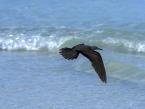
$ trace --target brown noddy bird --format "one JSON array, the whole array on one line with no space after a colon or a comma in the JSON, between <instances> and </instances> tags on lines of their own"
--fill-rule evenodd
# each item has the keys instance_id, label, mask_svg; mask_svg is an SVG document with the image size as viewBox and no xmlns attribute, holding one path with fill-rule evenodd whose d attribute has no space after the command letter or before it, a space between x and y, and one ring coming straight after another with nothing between
<instances>
[{"instance_id":1,"label":"brown noddy bird","mask_svg":"<svg viewBox=\"0 0 145 109\"><path fill-rule=\"evenodd\" d=\"M66 59L70 60L75 59L78 57L79 53L80 53L91 61L93 67L99 76L102 81L102 82L106 83L107 81L106 73L102 58L99 52L95 51L96 50L103 50L101 49L96 46L91 46L83 44L79 44L71 48L66 48L68 47L64 48L61 48L59 53Z\"/></svg>"}]
</instances>

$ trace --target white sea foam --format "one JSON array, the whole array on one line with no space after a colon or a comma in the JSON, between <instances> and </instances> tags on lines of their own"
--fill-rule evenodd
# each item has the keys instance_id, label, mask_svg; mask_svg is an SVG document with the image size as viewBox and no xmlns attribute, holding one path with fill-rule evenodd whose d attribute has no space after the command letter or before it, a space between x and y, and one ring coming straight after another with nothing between
<instances>
[{"instance_id":1,"label":"white sea foam","mask_svg":"<svg viewBox=\"0 0 145 109\"><path fill-rule=\"evenodd\" d=\"M23 35L12 37L14 35L9 35L9 37L0 37L0 49L3 50L12 50L10 51L17 50L21 50L34 51L43 50L47 50L51 52L55 51L63 44L68 40L69 40L73 37L61 37L59 38L54 35L51 35L47 37L43 37L38 35L36 35L29 37Z\"/></svg>"},{"instance_id":2,"label":"white sea foam","mask_svg":"<svg viewBox=\"0 0 145 109\"><path fill-rule=\"evenodd\" d=\"M119 31L120 35L119 33L119 36L115 36L113 35L117 32L118 34L118 31L116 29L112 34L112 30L107 30L107 33L106 31L102 29L86 31L87 30L76 30L65 28L34 28L30 29L24 28L17 28L13 29L9 29L1 30L0 35L0 50L11 50L11 51L15 50L36 51L46 50L50 52L59 51L57 50L61 47L67 46L69 47L79 43L83 43L92 45L103 46L103 48L114 48L111 50L120 51L118 52L133 53L131 52L140 53L145 53L145 42L143 37L144 33L138 33L139 34L141 38L135 38L138 40L132 39L130 37L130 32L128 31L127 35L129 34L129 36L122 36L127 32L121 31ZM133 35L137 34L136 32Z\"/></svg>"},{"instance_id":3,"label":"white sea foam","mask_svg":"<svg viewBox=\"0 0 145 109\"><path fill-rule=\"evenodd\" d=\"M67 45L65 46L69 46L70 42L72 44L76 44L74 43L79 42L82 40L87 43L88 41L94 44L96 42L95 38L92 40L88 40L87 38L71 36L65 37L58 37L54 35L49 35L51 36L43 37L38 35L30 36L32 37L27 37L23 35L18 36L16 37L12 37L13 35L9 36L11 37L0 37L0 49L3 50L24 50L31 51L47 50L51 52L58 50L60 47L66 43ZM107 47L111 47L115 49L115 50L127 52L145 53L145 41L132 41L124 39L120 39L109 37L108 38L100 39L99 42L103 44L101 45L107 45Z\"/></svg>"},{"instance_id":4,"label":"white sea foam","mask_svg":"<svg viewBox=\"0 0 145 109\"><path fill-rule=\"evenodd\" d=\"M118 48L118 47L123 49L123 47L126 51L131 52L145 53L145 41L133 41L124 39L120 39L108 37L108 38L103 39L102 41L103 43L108 45L111 46Z\"/></svg>"}]
</instances>

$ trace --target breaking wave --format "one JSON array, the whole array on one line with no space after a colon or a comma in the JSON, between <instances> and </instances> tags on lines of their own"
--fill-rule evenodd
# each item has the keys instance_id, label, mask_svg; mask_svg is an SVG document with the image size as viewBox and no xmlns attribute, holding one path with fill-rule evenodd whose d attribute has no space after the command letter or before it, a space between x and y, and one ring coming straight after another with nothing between
<instances>
[{"instance_id":1,"label":"breaking wave","mask_svg":"<svg viewBox=\"0 0 145 109\"><path fill-rule=\"evenodd\" d=\"M73 30L64 28L59 29L53 28L48 28L46 29L32 29L28 30L22 29L15 29L9 30L11 29L5 29L3 32L1 29L0 34L0 50L20 51L22 50L25 51L43 51L56 52L59 48L67 46L71 47L72 46L76 44L83 43L92 45L96 45L106 49L112 49L110 50L126 53L145 53L145 41L143 40L134 40L129 37L124 37L124 33L122 33L122 38L121 35L111 36L109 32L104 30ZM115 30L114 33L111 33L112 34L116 34Z\"/></svg>"},{"instance_id":2,"label":"breaking wave","mask_svg":"<svg viewBox=\"0 0 145 109\"><path fill-rule=\"evenodd\" d=\"M145 41L131 41L124 39L120 39L112 38L108 37L108 38L102 40L103 44L107 44L106 45L115 49L118 49L118 51L127 52L141 53L145 53Z\"/></svg>"},{"instance_id":3,"label":"breaking wave","mask_svg":"<svg viewBox=\"0 0 145 109\"><path fill-rule=\"evenodd\" d=\"M0 49L3 50L21 50L32 51L47 50L51 51L55 50L54 51L62 44L64 43L62 42L66 40L64 39L55 40L54 36L45 37L37 36L25 37L21 37L24 35L22 35L14 38L13 37L11 38L12 37L6 38L0 38Z\"/></svg>"},{"instance_id":4,"label":"breaking wave","mask_svg":"<svg viewBox=\"0 0 145 109\"><path fill-rule=\"evenodd\" d=\"M105 65L106 65L106 69L108 76L111 76L116 78L121 79L132 81L138 81L145 82L145 75L144 73L145 69L144 60L141 55L140 59L136 58L136 55L131 55L134 54L145 54L145 42L144 33L128 31L128 33L127 33L123 31L113 30L109 29L109 30L104 29L88 30L73 29L63 28L35 28L29 29L21 28L23 29L17 28L13 29L0 29L0 50L3 51L22 51L29 52L34 51L38 52L45 51L52 53L54 53L58 52L58 49L62 47L71 47L76 44L83 43L91 45L96 45L105 50L101 53L103 57ZM87 68L90 66L83 66L85 62L89 63L85 60L84 61L80 58L79 57L80 61L78 59L76 65L74 60L74 68L77 70L81 71L82 68L84 72L85 71L90 72L95 71L90 68ZM134 36L139 36L140 37L136 37ZM108 55L103 55L106 54Z\"/></svg>"}]
</instances>

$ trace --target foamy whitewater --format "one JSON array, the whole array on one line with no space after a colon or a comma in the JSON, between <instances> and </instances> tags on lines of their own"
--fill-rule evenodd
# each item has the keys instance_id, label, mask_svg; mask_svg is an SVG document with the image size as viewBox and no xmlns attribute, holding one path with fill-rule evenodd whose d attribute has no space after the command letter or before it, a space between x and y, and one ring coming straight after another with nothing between
<instances>
[{"instance_id":1,"label":"foamy whitewater","mask_svg":"<svg viewBox=\"0 0 145 109\"><path fill-rule=\"evenodd\" d=\"M40 0L42 1L31 0L19 1L1 0L0 7L0 64L0 108L3 109L144 109L145 105L145 30L145 15L144 10L145 1L141 0L140 2L136 0L132 1L130 0L122 1L108 0L110 1L100 0L95 1L93 0L77 0L69 1L65 0L61 1L55 0ZM59 49L63 47L70 47L81 43L91 45L95 45L103 49L103 51L99 51L103 58L107 74L108 83L106 84L102 83L93 69L90 62L80 54L77 60L68 61L59 55Z\"/></svg>"}]
</instances>

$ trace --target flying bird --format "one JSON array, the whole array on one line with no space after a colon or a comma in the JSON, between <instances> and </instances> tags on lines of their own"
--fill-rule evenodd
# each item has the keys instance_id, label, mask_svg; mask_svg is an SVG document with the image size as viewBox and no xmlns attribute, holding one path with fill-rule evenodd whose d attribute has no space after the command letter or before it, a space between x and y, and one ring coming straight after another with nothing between
<instances>
[{"instance_id":1,"label":"flying bird","mask_svg":"<svg viewBox=\"0 0 145 109\"><path fill-rule=\"evenodd\" d=\"M79 55L80 53L91 61L93 67L97 73L100 78L102 82L107 83L107 80L106 73L102 58L99 52L95 51L96 50L103 50L101 49L96 46L91 46L83 44L79 44L71 48L66 48L68 47L64 48L61 48L59 52L65 59L71 60L76 59Z\"/></svg>"}]
</instances>

